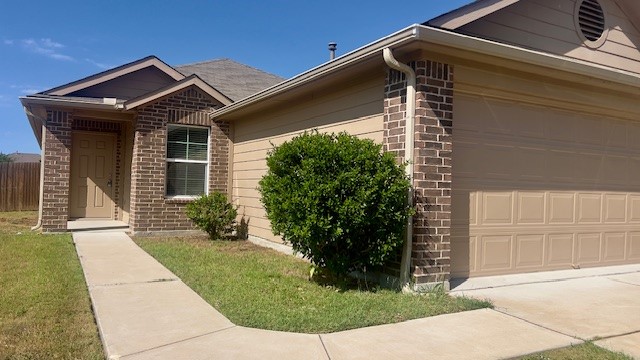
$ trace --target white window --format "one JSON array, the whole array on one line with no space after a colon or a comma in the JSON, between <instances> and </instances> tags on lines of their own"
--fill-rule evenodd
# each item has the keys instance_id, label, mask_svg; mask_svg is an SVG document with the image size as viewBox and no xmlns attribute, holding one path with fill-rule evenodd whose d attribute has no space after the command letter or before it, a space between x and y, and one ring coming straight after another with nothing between
<instances>
[{"instance_id":1,"label":"white window","mask_svg":"<svg viewBox=\"0 0 640 360\"><path fill-rule=\"evenodd\" d=\"M209 128L192 126L178 125L168 125L167 134L167 148L166 195L169 197L193 197L207 193L209 141Z\"/></svg>"}]
</instances>

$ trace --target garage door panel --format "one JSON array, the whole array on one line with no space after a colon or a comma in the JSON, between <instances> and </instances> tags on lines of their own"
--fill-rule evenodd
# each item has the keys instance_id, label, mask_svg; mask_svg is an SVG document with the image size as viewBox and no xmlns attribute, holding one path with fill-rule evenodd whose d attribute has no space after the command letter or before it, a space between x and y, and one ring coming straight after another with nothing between
<instances>
[{"instance_id":1,"label":"garage door panel","mask_svg":"<svg viewBox=\"0 0 640 360\"><path fill-rule=\"evenodd\" d=\"M517 220L518 224L545 224L545 199L546 197L544 192L517 192L518 204L518 209Z\"/></svg>"},{"instance_id":2,"label":"garage door panel","mask_svg":"<svg viewBox=\"0 0 640 360\"><path fill-rule=\"evenodd\" d=\"M451 241L451 267L455 270L453 275L458 277L467 276L471 273L476 271L475 260L477 258L476 253L476 244L475 237L471 237L467 236L452 236Z\"/></svg>"},{"instance_id":3,"label":"garage door panel","mask_svg":"<svg viewBox=\"0 0 640 360\"><path fill-rule=\"evenodd\" d=\"M640 260L640 232L631 232L628 236L629 245L628 246L628 258L632 260Z\"/></svg>"},{"instance_id":4,"label":"garage door panel","mask_svg":"<svg viewBox=\"0 0 640 360\"><path fill-rule=\"evenodd\" d=\"M452 272L474 276L640 262L640 137L640 124L622 120L591 116L566 111L469 96L458 96L454 112L455 139L453 155L453 233L458 236L458 246L469 247L462 258L452 262Z\"/></svg>"},{"instance_id":5,"label":"garage door panel","mask_svg":"<svg viewBox=\"0 0 640 360\"><path fill-rule=\"evenodd\" d=\"M566 182L570 182L574 180L574 170L576 161L574 153L565 151L550 151L548 162L550 164L546 175L552 180Z\"/></svg>"},{"instance_id":6,"label":"garage door panel","mask_svg":"<svg viewBox=\"0 0 640 360\"><path fill-rule=\"evenodd\" d=\"M603 260L607 262L619 262L625 260L626 240L626 233L604 233L603 252Z\"/></svg>"},{"instance_id":7,"label":"garage door panel","mask_svg":"<svg viewBox=\"0 0 640 360\"><path fill-rule=\"evenodd\" d=\"M628 201L629 203L628 208L629 218L629 222L632 223L640 223L640 195L629 195Z\"/></svg>"},{"instance_id":8,"label":"garage door panel","mask_svg":"<svg viewBox=\"0 0 640 360\"><path fill-rule=\"evenodd\" d=\"M478 165L482 165L487 175L493 178L508 178L511 176L513 169L518 163L515 158L514 155L515 148L508 146L501 146L487 145L486 147L477 149L481 155L481 163Z\"/></svg>"},{"instance_id":9,"label":"garage door panel","mask_svg":"<svg viewBox=\"0 0 640 360\"><path fill-rule=\"evenodd\" d=\"M627 125L627 143L629 148L632 149L636 150L640 150L640 141L637 140L640 139L640 124L632 123L631 123Z\"/></svg>"},{"instance_id":10,"label":"garage door panel","mask_svg":"<svg viewBox=\"0 0 640 360\"><path fill-rule=\"evenodd\" d=\"M625 223L627 218L626 214L627 210L627 196L620 194L604 194L604 223Z\"/></svg>"},{"instance_id":11,"label":"garage door panel","mask_svg":"<svg viewBox=\"0 0 640 360\"><path fill-rule=\"evenodd\" d=\"M506 193L502 192L487 192L483 194L482 219L482 224L513 224L513 194L510 192Z\"/></svg>"},{"instance_id":12,"label":"garage door panel","mask_svg":"<svg viewBox=\"0 0 640 360\"><path fill-rule=\"evenodd\" d=\"M599 173L599 183L613 184L622 185L627 184L629 180L628 175L629 163L629 159L625 157L615 156L606 156L603 160L602 165L602 169Z\"/></svg>"},{"instance_id":13,"label":"garage door panel","mask_svg":"<svg viewBox=\"0 0 640 360\"><path fill-rule=\"evenodd\" d=\"M578 224L599 223L601 222L601 217L602 209L601 205L602 201L600 194L584 193L580 193L577 195L578 205Z\"/></svg>"},{"instance_id":14,"label":"garage door panel","mask_svg":"<svg viewBox=\"0 0 640 360\"><path fill-rule=\"evenodd\" d=\"M548 237L548 243L547 258L546 265L556 265L573 266L574 241L574 234L550 234Z\"/></svg>"},{"instance_id":15,"label":"garage door panel","mask_svg":"<svg viewBox=\"0 0 640 360\"><path fill-rule=\"evenodd\" d=\"M478 197L477 192L469 190L464 190L460 189L452 195L452 225L477 225L478 202L477 201Z\"/></svg>"},{"instance_id":16,"label":"garage door panel","mask_svg":"<svg viewBox=\"0 0 640 360\"><path fill-rule=\"evenodd\" d=\"M587 116L583 116L582 118L577 119L574 117L572 117L574 122L579 122L580 126L576 126L575 139L576 143L584 144L601 145L605 144L604 131L604 125L602 119L595 119Z\"/></svg>"},{"instance_id":17,"label":"garage door panel","mask_svg":"<svg viewBox=\"0 0 640 360\"><path fill-rule=\"evenodd\" d=\"M571 224L574 222L575 194L571 193L552 192L548 194L549 204L549 217L548 222L551 224Z\"/></svg>"},{"instance_id":18,"label":"garage door panel","mask_svg":"<svg viewBox=\"0 0 640 360\"><path fill-rule=\"evenodd\" d=\"M480 271L494 271L498 270L505 271L509 270L513 267L511 261L513 257L512 236L506 235L501 236L483 236L480 238L481 244L480 242L482 257L482 261L480 264Z\"/></svg>"},{"instance_id":19,"label":"garage door panel","mask_svg":"<svg viewBox=\"0 0 640 360\"><path fill-rule=\"evenodd\" d=\"M580 265L587 265L600 262L601 260L601 233L579 233L576 237L576 256L575 254L576 263Z\"/></svg>"},{"instance_id":20,"label":"garage door panel","mask_svg":"<svg viewBox=\"0 0 640 360\"><path fill-rule=\"evenodd\" d=\"M534 234L530 235L516 235L516 269L533 268L542 268L544 265L544 234Z\"/></svg>"},{"instance_id":21,"label":"garage door panel","mask_svg":"<svg viewBox=\"0 0 640 360\"><path fill-rule=\"evenodd\" d=\"M543 149L528 147L530 148L517 148L518 160L519 167L521 168L521 176L525 179L530 179L537 180L544 179L545 177L547 166L547 151Z\"/></svg>"}]
</instances>

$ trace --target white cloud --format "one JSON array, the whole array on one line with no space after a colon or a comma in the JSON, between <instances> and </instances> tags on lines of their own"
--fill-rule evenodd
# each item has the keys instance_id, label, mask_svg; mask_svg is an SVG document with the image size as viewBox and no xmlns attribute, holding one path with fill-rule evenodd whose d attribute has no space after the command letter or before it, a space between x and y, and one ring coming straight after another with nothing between
<instances>
[{"instance_id":1,"label":"white cloud","mask_svg":"<svg viewBox=\"0 0 640 360\"><path fill-rule=\"evenodd\" d=\"M65 46L57 42L52 41L50 38L44 38L39 40L44 47L51 48L62 48Z\"/></svg>"},{"instance_id":2,"label":"white cloud","mask_svg":"<svg viewBox=\"0 0 640 360\"><path fill-rule=\"evenodd\" d=\"M3 39L3 43L6 45L12 45L14 44L14 40L5 39L4 41Z\"/></svg>"},{"instance_id":3,"label":"white cloud","mask_svg":"<svg viewBox=\"0 0 640 360\"><path fill-rule=\"evenodd\" d=\"M87 58L84 59L84 60L89 63L101 69L105 70L113 68L115 66L107 64L94 61L94 60Z\"/></svg>"},{"instance_id":4,"label":"white cloud","mask_svg":"<svg viewBox=\"0 0 640 360\"><path fill-rule=\"evenodd\" d=\"M38 40L30 39L24 39L20 41L21 45L28 51L48 57L55 60L66 61L75 61L74 57L60 53L58 50L66 47L62 44L54 41L49 38L43 38Z\"/></svg>"}]
</instances>

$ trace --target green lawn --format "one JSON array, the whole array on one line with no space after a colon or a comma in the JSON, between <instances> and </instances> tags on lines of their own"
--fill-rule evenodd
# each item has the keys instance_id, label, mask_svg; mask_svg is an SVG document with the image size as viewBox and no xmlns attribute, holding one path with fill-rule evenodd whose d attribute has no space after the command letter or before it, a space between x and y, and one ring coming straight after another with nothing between
<instances>
[{"instance_id":1,"label":"green lawn","mask_svg":"<svg viewBox=\"0 0 640 360\"><path fill-rule=\"evenodd\" d=\"M36 213L32 212L7 212L0 215L0 359L104 359L103 352L94 320L82 271L70 235L42 235L29 231L29 226L35 224Z\"/></svg>"},{"instance_id":2,"label":"green lawn","mask_svg":"<svg viewBox=\"0 0 640 360\"><path fill-rule=\"evenodd\" d=\"M584 344L545 352L531 355L520 358L520 360L633 360L632 358L623 354L609 351L597 346L589 342Z\"/></svg>"},{"instance_id":3,"label":"green lawn","mask_svg":"<svg viewBox=\"0 0 640 360\"><path fill-rule=\"evenodd\" d=\"M489 307L491 303L471 299L450 297L442 292L419 296L403 294L393 291L369 288L370 291L342 290L308 281L309 264L305 261L254 245L245 241L210 241L203 237L185 238L135 238L138 244L172 271L206 300L236 324L249 327L286 331L314 333L324 333L402 321L442 314Z\"/></svg>"}]
</instances>

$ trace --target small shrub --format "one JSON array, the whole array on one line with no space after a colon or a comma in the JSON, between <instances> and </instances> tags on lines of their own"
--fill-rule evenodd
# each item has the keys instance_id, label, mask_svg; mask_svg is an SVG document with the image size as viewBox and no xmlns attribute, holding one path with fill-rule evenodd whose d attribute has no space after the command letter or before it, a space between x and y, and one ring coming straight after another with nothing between
<instances>
[{"instance_id":1,"label":"small shrub","mask_svg":"<svg viewBox=\"0 0 640 360\"><path fill-rule=\"evenodd\" d=\"M235 225L237 214L237 210L229 203L225 194L218 192L214 192L208 195L203 195L193 202L189 203L186 207L186 211L187 217L193 221L196 226L209 234L210 239L214 240L219 239L224 235L232 232Z\"/></svg>"},{"instance_id":2,"label":"small shrub","mask_svg":"<svg viewBox=\"0 0 640 360\"><path fill-rule=\"evenodd\" d=\"M403 242L403 233L407 218L413 214L406 202L409 183L401 166L397 165L392 154L382 152L382 147L369 140L363 140L345 133L335 134L319 134L315 132L301 135L271 150L267 158L268 172L260 181L261 200L264 205L274 233L282 236L285 241L314 264L339 276L343 276L354 270L366 271L382 265L391 257L396 255Z\"/></svg>"}]
</instances>

